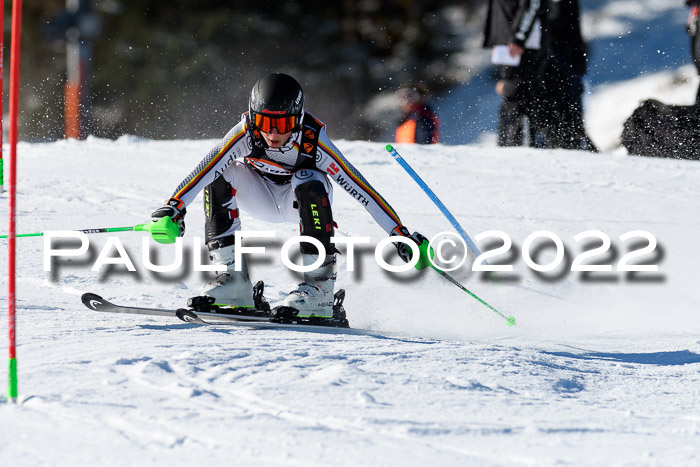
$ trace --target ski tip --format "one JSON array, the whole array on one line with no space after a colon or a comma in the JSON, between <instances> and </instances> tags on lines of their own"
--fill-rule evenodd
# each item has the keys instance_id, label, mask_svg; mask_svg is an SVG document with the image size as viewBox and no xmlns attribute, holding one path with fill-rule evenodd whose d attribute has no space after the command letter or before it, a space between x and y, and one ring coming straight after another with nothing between
<instances>
[{"instance_id":1,"label":"ski tip","mask_svg":"<svg viewBox=\"0 0 700 467\"><path fill-rule=\"evenodd\" d=\"M516 325L516 321L514 316L511 315L506 318L506 322L508 326L514 326Z\"/></svg>"},{"instance_id":2,"label":"ski tip","mask_svg":"<svg viewBox=\"0 0 700 467\"><path fill-rule=\"evenodd\" d=\"M32 395L27 396L5 397L0 397L0 405L3 404L22 405L26 402L36 397L36 396Z\"/></svg>"},{"instance_id":3,"label":"ski tip","mask_svg":"<svg viewBox=\"0 0 700 467\"><path fill-rule=\"evenodd\" d=\"M209 323L202 320L197 314L190 310L184 309L178 309L176 312L176 317L185 322L189 323L193 323L205 325Z\"/></svg>"},{"instance_id":4,"label":"ski tip","mask_svg":"<svg viewBox=\"0 0 700 467\"><path fill-rule=\"evenodd\" d=\"M84 293L81 297L82 303L87 307L93 310L96 310L98 306L104 302L104 299L100 296L96 294L92 293Z\"/></svg>"},{"instance_id":5,"label":"ski tip","mask_svg":"<svg viewBox=\"0 0 700 467\"><path fill-rule=\"evenodd\" d=\"M387 144L385 148L386 148L387 151L392 152L394 149L392 145L391 144Z\"/></svg>"}]
</instances>

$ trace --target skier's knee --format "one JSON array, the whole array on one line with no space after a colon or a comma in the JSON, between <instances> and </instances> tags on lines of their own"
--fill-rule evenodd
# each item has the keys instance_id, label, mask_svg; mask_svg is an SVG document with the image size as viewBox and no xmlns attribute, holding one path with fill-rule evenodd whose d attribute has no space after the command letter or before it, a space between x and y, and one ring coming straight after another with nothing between
<instances>
[{"instance_id":1,"label":"skier's knee","mask_svg":"<svg viewBox=\"0 0 700 467\"><path fill-rule=\"evenodd\" d=\"M294 191L299 211L301 227L301 235L308 236L318 239L329 254L336 251L330 241L334 231L334 226L331 206L328 194L323 183L317 180L312 180L297 186ZM318 254L317 248L311 244L303 242L301 245L301 253Z\"/></svg>"}]
</instances>

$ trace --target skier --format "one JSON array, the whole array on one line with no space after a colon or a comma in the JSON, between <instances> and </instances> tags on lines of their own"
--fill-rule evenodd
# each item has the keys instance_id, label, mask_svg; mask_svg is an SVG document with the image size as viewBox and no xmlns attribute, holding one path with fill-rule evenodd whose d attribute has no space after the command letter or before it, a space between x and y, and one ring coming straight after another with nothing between
<instances>
[{"instance_id":1,"label":"skier","mask_svg":"<svg viewBox=\"0 0 700 467\"><path fill-rule=\"evenodd\" d=\"M374 219L388 234L407 237L420 246L426 238L415 231L412 236L392 208L372 187L354 166L348 162L328 137L323 123L304 110L304 94L298 82L289 75L274 72L259 79L251 90L248 110L241 119L181 183L167 203L152 214L152 223L167 217L179 226L179 236L184 234L186 208L200 191L204 190L205 234L211 261L227 269L204 287L203 293L215 299L216 303L239 307L254 307L252 286L244 258L238 269L235 263L235 232L241 229L239 207L254 217L270 222L292 222L300 224L301 234L318 239L325 249L325 256L311 243L301 242L302 261L304 266L320 263L317 268L304 274L303 282L285 298L284 305L299 310L298 317L333 318L336 250L331 242L335 226L332 210L332 180L364 206ZM398 254L405 261L410 261L413 253L408 244L396 242Z\"/></svg>"}]
</instances>

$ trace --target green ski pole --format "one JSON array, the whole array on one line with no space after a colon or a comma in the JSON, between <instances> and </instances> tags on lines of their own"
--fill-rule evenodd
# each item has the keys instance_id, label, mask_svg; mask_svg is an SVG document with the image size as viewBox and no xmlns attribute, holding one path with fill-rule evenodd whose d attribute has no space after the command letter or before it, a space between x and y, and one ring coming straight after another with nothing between
<instances>
[{"instance_id":1,"label":"green ski pole","mask_svg":"<svg viewBox=\"0 0 700 467\"><path fill-rule=\"evenodd\" d=\"M429 266L453 284L455 285L492 311L494 312L505 320L508 326L516 326L516 321L514 316L507 316L483 300L465 287L445 272L435 266L430 259L433 255L432 248L430 248L428 240L424 240L418 247L419 251L419 260L415 267L419 270L423 269Z\"/></svg>"},{"instance_id":2,"label":"green ski pole","mask_svg":"<svg viewBox=\"0 0 700 467\"><path fill-rule=\"evenodd\" d=\"M146 224L141 224L129 227L115 227L88 229L76 230L85 234L108 233L127 231L145 231L150 233L154 240L160 243L174 243L179 234L179 226L169 217L163 217L157 221ZM46 232L38 232L34 233L17 234L15 237L33 237L44 236ZM8 238L8 235L0 235L0 239Z\"/></svg>"},{"instance_id":3,"label":"green ski pole","mask_svg":"<svg viewBox=\"0 0 700 467\"><path fill-rule=\"evenodd\" d=\"M80 232L88 234L97 233L117 232L124 231L132 231L137 230L136 225L131 227L119 227L105 228L89 229L77 230ZM17 234L15 236L16 238L23 237L33 237L44 236L46 232L37 232L33 233ZM8 235L0 235L0 239L8 238Z\"/></svg>"},{"instance_id":4,"label":"green ski pole","mask_svg":"<svg viewBox=\"0 0 700 467\"><path fill-rule=\"evenodd\" d=\"M506 324L509 326L516 326L516 321L514 316L507 316L483 300L458 282L448 274L431 264L431 267L437 272L449 281L461 289L482 304L495 313L501 317L506 320Z\"/></svg>"}]
</instances>

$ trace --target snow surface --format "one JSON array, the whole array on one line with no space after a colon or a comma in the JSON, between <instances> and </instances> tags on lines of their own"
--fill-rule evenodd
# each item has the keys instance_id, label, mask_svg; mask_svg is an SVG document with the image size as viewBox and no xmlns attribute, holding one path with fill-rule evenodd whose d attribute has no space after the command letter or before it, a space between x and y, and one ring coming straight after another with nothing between
<instances>
[{"instance_id":1,"label":"snow surface","mask_svg":"<svg viewBox=\"0 0 700 467\"><path fill-rule=\"evenodd\" d=\"M191 262L176 273L152 274L141 262L143 233L90 235L90 253L54 264L51 272L43 272L43 238L18 238L18 352L20 405L0 404L0 465L348 465L699 465L700 457L700 292L697 287L700 194L699 162L631 157L616 147L624 120L639 101L651 96L672 103L690 103L697 88L697 78L684 61L673 67L647 68L640 78L605 79L593 87L587 105L589 131L605 154L495 147L490 136L473 145L396 146L472 237L498 229L513 239L512 249L490 261L515 265L513 273L498 273L498 283L471 270L474 258L451 274L477 296L518 321L515 327L431 270L390 275L377 266L370 247L359 249L356 272L345 271L347 254L340 257L338 286L347 289L346 307L353 330L302 331L198 326L164 318L94 313L80 304L80 294L90 291L126 305L178 307L210 276L192 271ZM19 145L18 232L31 232L143 224L215 142L211 141L151 141L127 136L114 141L95 139ZM407 226L429 236L453 230L448 221L378 143L337 141L338 146L393 206ZM282 242L297 235L297 225L263 223L243 213L244 230L275 230L278 238L259 241L269 255L252 257L251 276L267 281L266 296L275 303L300 280L277 260ZM601 244L590 239L575 242L574 235L596 229L611 238L611 250L587 262L616 266L624 254L647 244L640 239L620 240L622 234L643 229L657 238L658 246L632 263L659 265L658 272L571 272L574 257ZM526 265L521 253L527 236L543 229L557 235L567 251L562 266L541 275ZM385 236L364 209L336 186L334 209L341 236L371 236L373 246ZM607 11L598 36L618 37L634 2L591 2L589 11ZM92 272L92 265L111 236L120 239L138 269L136 274L117 266ZM203 237L203 215L200 198L188 209L186 245L189 258L195 237ZM678 18L678 2L643 2L651 19ZM528 249L540 265L552 261L555 249L547 242ZM174 257L173 246L154 246L163 265ZM7 290L7 263L0 260L0 289ZM0 219L7 220L7 194L0 194ZM477 242L483 251L499 246L494 237ZM7 309L6 293L1 293L0 308ZM0 380L8 380L4 364Z\"/></svg>"}]
</instances>

